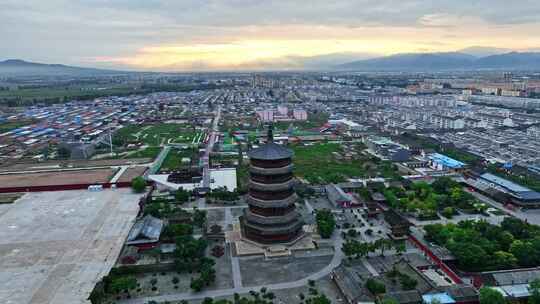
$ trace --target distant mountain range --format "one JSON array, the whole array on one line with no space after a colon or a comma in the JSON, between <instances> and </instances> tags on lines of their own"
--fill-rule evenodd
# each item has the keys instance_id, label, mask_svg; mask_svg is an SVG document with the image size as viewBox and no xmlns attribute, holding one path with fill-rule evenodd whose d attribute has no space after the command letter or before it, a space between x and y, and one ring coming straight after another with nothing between
<instances>
[{"instance_id":1,"label":"distant mountain range","mask_svg":"<svg viewBox=\"0 0 540 304\"><path fill-rule=\"evenodd\" d=\"M37 63L16 59L8 59L10 60L0 61L0 76L55 76L85 76L102 75L125 74L126 72L102 69L69 66L60 64L49 64Z\"/></svg>"},{"instance_id":2,"label":"distant mountain range","mask_svg":"<svg viewBox=\"0 0 540 304\"><path fill-rule=\"evenodd\" d=\"M481 57L473 56L473 55L460 52L449 52L447 53L438 53L400 54L384 57L355 61L335 66L336 69L343 70L382 71L421 71L444 70L470 70L481 69L486 70L491 69L540 70L540 53L528 52L512 52Z\"/></svg>"},{"instance_id":3,"label":"distant mountain range","mask_svg":"<svg viewBox=\"0 0 540 304\"><path fill-rule=\"evenodd\" d=\"M238 69L251 70L309 70L313 71L322 70L330 71L334 70L351 71L444 71L477 70L540 70L540 52L509 52L505 49L484 47L471 47L457 52L435 53L421 53L399 54L383 57L377 57L377 55L364 53L336 53L309 57L291 56L266 61L258 62L254 65L243 67L239 65ZM70 77L116 75L134 73L123 71L93 68L78 67L59 64L49 64L37 63L16 59L0 61L0 77L13 76L23 77L42 76L66 76ZM173 66L169 70L174 70Z\"/></svg>"}]
</instances>

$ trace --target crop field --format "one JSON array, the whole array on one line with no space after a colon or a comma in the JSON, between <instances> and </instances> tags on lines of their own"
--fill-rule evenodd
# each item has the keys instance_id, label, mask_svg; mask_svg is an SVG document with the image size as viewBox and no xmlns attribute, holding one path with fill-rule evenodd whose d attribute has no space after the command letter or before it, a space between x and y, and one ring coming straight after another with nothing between
<instances>
[{"instance_id":1,"label":"crop field","mask_svg":"<svg viewBox=\"0 0 540 304\"><path fill-rule=\"evenodd\" d=\"M93 98L101 96L120 95L124 95L135 91L132 87L124 86L118 86L103 88L96 86L71 86L67 87L54 87L32 88L23 88L16 90L8 90L0 91L0 103L4 100L16 99L19 100L20 104L30 104L35 101L43 101L66 102L72 99L82 99Z\"/></svg>"}]
</instances>

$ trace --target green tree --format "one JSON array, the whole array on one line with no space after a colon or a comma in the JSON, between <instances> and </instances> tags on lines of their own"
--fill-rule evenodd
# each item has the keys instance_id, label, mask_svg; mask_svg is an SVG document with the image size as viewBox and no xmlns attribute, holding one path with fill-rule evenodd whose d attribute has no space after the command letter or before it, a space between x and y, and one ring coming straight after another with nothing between
<instances>
[{"instance_id":1,"label":"green tree","mask_svg":"<svg viewBox=\"0 0 540 304\"><path fill-rule=\"evenodd\" d=\"M405 242L398 242L394 244L394 249L395 247L396 252L398 255L402 255L406 250L406 246Z\"/></svg>"},{"instance_id":2,"label":"green tree","mask_svg":"<svg viewBox=\"0 0 540 304\"><path fill-rule=\"evenodd\" d=\"M498 291L488 287L484 287L480 289L480 291L479 300L480 304L505 304L506 302L502 294Z\"/></svg>"},{"instance_id":3,"label":"green tree","mask_svg":"<svg viewBox=\"0 0 540 304\"><path fill-rule=\"evenodd\" d=\"M433 189L436 193L443 194L449 193L451 189L457 186L457 182L448 177L442 177L437 179L431 184L431 185Z\"/></svg>"},{"instance_id":4,"label":"green tree","mask_svg":"<svg viewBox=\"0 0 540 304\"><path fill-rule=\"evenodd\" d=\"M381 301L381 304L399 304L399 303L396 299L392 298L386 298Z\"/></svg>"},{"instance_id":5,"label":"green tree","mask_svg":"<svg viewBox=\"0 0 540 304\"><path fill-rule=\"evenodd\" d=\"M416 280L412 278L407 275L403 275L400 277L400 281L401 287L405 290L411 290L415 289L418 283L417 280Z\"/></svg>"},{"instance_id":6,"label":"green tree","mask_svg":"<svg viewBox=\"0 0 540 304\"><path fill-rule=\"evenodd\" d=\"M197 226L202 227L206 222L207 213L206 210L199 210L199 209L194 207L193 210L194 210L193 215L193 221Z\"/></svg>"},{"instance_id":7,"label":"green tree","mask_svg":"<svg viewBox=\"0 0 540 304\"><path fill-rule=\"evenodd\" d=\"M515 240L512 244L509 251L517 258L518 262L521 266L528 267L536 266L535 265L537 258L537 253L533 246L531 242L519 240Z\"/></svg>"},{"instance_id":8,"label":"green tree","mask_svg":"<svg viewBox=\"0 0 540 304\"><path fill-rule=\"evenodd\" d=\"M213 304L214 302L214 300L212 298L206 297L201 304Z\"/></svg>"},{"instance_id":9,"label":"green tree","mask_svg":"<svg viewBox=\"0 0 540 304\"><path fill-rule=\"evenodd\" d=\"M443 209L442 214L444 217L448 218L452 218L454 214L455 213L454 208L450 207L447 207Z\"/></svg>"},{"instance_id":10,"label":"green tree","mask_svg":"<svg viewBox=\"0 0 540 304\"><path fill-rule=\"evenodd\" d=\"M191 283L190 284L190 288L194 290L196 292L200 292L204 286L204 282L199 278L195 279L192 279Z\"/></svg>"},{"instance_id":11,"label":"green tree","mask_svg":"<svg viewBox=\"0 0 540 304\"><path fill-rule=\"evenodd\" d=\"M324 294L320 294L307 300L306 303L311 304L331 304L331 302Z\"/></svg>"},{"instance_id":12,"label":"green tree","mask_svg":"<svg viewBox=\"0 0 540 304\"><path fill-rule=\"evenodd\" d=\"M459 264L462 269L469 269L474 270L481 269L485 265L488 260L488 256L483 248L478 245L472 243L467 245L463 244L455 243L457 244L452 244L450 249L453 254L457 257Z\"/></svg>"},{"instance_id":13,"label":"green tree","mask_svg":"<svg viewBox=\"0 0 540 304\"><path fill-rule=\"evenodd\" d=\"M494 253L493 258L493 265L494 263L496 269L506 269L513 268L517 265L518 261L515 256L511 253L503 251L498 251Z\"/></svg>"},{"instance_id":14,"label":"green tree","mask_svg":"<svg viewBox=\"0 0 540 304\"><path fill-rule=\"evenodd\" d=\"M381 282L371 278L367 280L365 286L371 293L375 295L379 295L384 293L386 292L386 288L384 284Z\"/></svg>"},{"instance_id":15,"label":"green tree","mask_svg":"<svg viewBox=\"0 0 540 304\"><path fill-rule=\"evenodd\" d=\"M534 279L529 285L529 291L531 294L528 301L529 304L540 304L540 278L536 278L538 279Z\"/></svg>"},{"instance_id":16,"label":"green tree","mask_svg":"<svg viewBox=\"0 0 540 304\"><path fill-rule=\"evenodd\" d=\"M344 243L341 249L344 254L349 258L356 254L357 250L356 249L357 246L356 241L348 240L348 241Z\"/></svg>"},{"instance_id":17,"label":"green tree","mask_svg":"<svg viewBox=\"0 0 540 304\"><path fill-rule=\"evenodd\" d=\"M175 193L175 197L176 201L180 203L184 203L188 201L190 197L190 193L182 188L179 188Z\"/></svg>"},{"instance_id":18,"label":"green tree","mask_svg":"<svg viewBox=\"0 0 540 304\"><path fill-rule=\"evenodd\" d=\"M133 179L132 178L131 186L134 192L139 193L141 193L145 191L146 186L146 182L143 177L140 176Z\"/></svg>"},{"instance_id":19,"label":"green tree","mask_svg":"<svg viewBox=\"0 0 540 304\"><path fill-rule=\"evenodd\" d=\"M116 293L121 293L119 292L125 291L136 288L137 286L137 281L135 277L131 276L119 276L121 277L117 277L113 278L109 286L110 290Z\"/></svg>"},{"instance_id":20,"label":"green tree","mask_svg":"<svg viewBox=\"0 0 540 304\"><path fill-rule=\"evenodd\" d=\"M347 237L354 238L357 236L357 231L354 229L349 229L347 232Z\"/></svg>"},{"instance_id":21,"label":"green tree","mask_svg":"<svg viewBox=\"0 0 540 304\"><path fill-rule=\"evenodd\" d=\"M335 219L333 214L330 210L324 209L326 210L317 210L316 213L316 218L318 230L322 238L330 238L335 228Z\"/></svg>"},{"instance_id":22,"label":"green tree","mask_svg":"<svg viewBox=\"0 0 540 304\"><path fill-rule=\"evenodd\" d=\"M163 234L167 237L172 238L179 236L191 235L193 232L193 226L189 224L181 223L179 224L169 224L169 225L165 227Z\"/></svg>"}]
</instances>

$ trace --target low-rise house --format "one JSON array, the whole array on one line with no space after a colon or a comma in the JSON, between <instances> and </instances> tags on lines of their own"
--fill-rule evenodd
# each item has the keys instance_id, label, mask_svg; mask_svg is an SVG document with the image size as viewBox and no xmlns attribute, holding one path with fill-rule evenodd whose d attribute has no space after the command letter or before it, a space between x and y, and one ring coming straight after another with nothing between
<instances>
[{"instance_id":1,"label":"low-rise house","mask_svg":"<svg viewBox=\"0 0 540 304\"><path fill-rule=\"evenodd\" d=\"M338 185L334 184L330 184L325 187L325 188L327 196L330 201L334 206L344 208L349 208L355 206L353 205L357 205L353 197L349 194L343 191Z\"/></svg>"},{"instance_id":2,"label":"low-rise house","mask_svg":"<svg viewBox=\"0 0 540 304\"><path fill-rule=\"evenodd\" d=\"M384 212L384 218L390 227L391 231L391 237L394 239L402 239L407 238L410 232L410 228L411 224L407 219L392 209L388 209L390 210Z\"/></svg>"},{"instance_id":3,"label":"low-rise house","mask_svg":"<svg viewBox=\"0 0 540 304\"><path fill-rule=\"evenodd\" d=\"M163 221L150 215L146 215L146 216L136 222L132 228L128 236L127 240L126 245L130 246L131 245L136 246L141 249L149 249L153 248L157 246L159 242L161 233L163 229L164 225Z\"/></svg>"}]
</instances>

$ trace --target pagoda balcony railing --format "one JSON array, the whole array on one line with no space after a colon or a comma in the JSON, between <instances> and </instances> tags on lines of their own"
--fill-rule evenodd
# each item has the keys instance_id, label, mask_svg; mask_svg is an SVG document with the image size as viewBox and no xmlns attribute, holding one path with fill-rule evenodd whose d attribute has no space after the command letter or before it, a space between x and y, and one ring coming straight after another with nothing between
<instances>
[{"instance_id":1,"label":"pagoda balcony railing","mask_svg":"<svg viewBox=\"0 0 540 304\"><path fill-rule=\"evenodd\" d=\"M262 225L286 225L291 223L299 218L299 213L295 211L290 212L284 215L276 216L262 216L258 214L252 212L248 208L245 213L245 217L247 221Z\"/></svg>"},{"instance_id":2,"label":"pagoda balcony railing","mask_svg":"<svg viewBox=\"0 0 540 304\"><path fill-rule=\"evenodd\" d=\"M251 159L249 163L253 166L264 168L276 168L283 167L288 165L292 162L290 158L286 158L288 159L272 160L265 160Z\"/></svg>"},{"instance_id":3,"label":"pagoda balcony railing","mask_svg":"<svg viewBox=\"0 0 540 304\"><path fill-rule=\"evenodd\" d=\"M261 183L271 183L269 184L276 183L280 183L288 181L293 178L293 177L292 173L288 173L279 175L260 175L251 173L250 175L250 179L256 182Z\"/></svg>"},{"instance_id":4,"label":"pagoda balcony railing","mask_svg":"<svg viewBox=\"0 0 540 304\"><path fill-rule=\"evenodd\" d=\"M257 214L261 216L279 216L284 215L292 211L294 211L296 205L292 204L288 206L283 208L263 208L253 205L249 205L249 210L253 213Z\"/></svg>"},{"instance_id":5,"label":"pagoda balcony railing","mask_svg":"<svg viewBox=\"0 0 540 304\"><path fill-rule=\"evenodd\" d=\"M294 192L293 189L287 189L279 191L271 192L273 191L262 191L251 188L250 187L248 194L249 196L254 197L261 200L277 200L284 199L295 193Z\"/></svg>"},{"instance_id":6,"label":"pagoda balcony railing","mask_svg":"<svg viewBox=\"0 0 540 304\"><path fill-rule=\"evenodd\" d=\"M277 235L267 236L262 236L258 234L253 233L249 231L246 231L246 236L250 239L263 244L271 244L285 242L290 242L294 240L300 236L299 232L300 230L296 231L294 232L296 233L290 234Z\"/></svg>"},{"instance_id":7,"label":"pagoda balcony railing","mask_svg":"<svg viewBox=\"0 0 540 304\"><path fill-rule=\"evenodd\" d=\"M292 172L294 167L293 164L289 164L289 165L277 168L264 168L251 165L249 171L255 174L266 175L273 175L284 174Z\"/></svg>"},{"instance_id":8,"label":"pagoda balcony railing","mask_svg":"<svg viewBox=\"0 0 540 304\"><path fill-rule=\"evenodd\" d=\"M252 196L248 196L248 204L251 205L261 208L286 208L290 206L296 202L298 198L298 196L297 195L293 193L292 195L284 199L268 200L262 200Z\"/></svg>"},{"instance_id":9,"label":"pagoda balcony railing","mask_svg":"<svg viewBox=\"0 0 540 304\"><path fill-rule=\"evenodd\" d=\"M249 187L251 189L253 189L261 191L284 191L292 188L295 182L294 179L291 179L287 181L282 183L273 183L269 184L265 183L259 183L252 180L250 180Z\"/></svg>"},{"instance_id":10,"label":"pagoda balcony railing","mask_svg":"<svg viewBox=\"0 0 540 304\"><path fill-rule=\"evenodd\" d=\"M258 225L254 223L244 220L244 229L249 229L256 234L265 235L286 234L295 232L302 228L304 222L300 221L295 221L288 225L282 225L270 226Z\"/></svg>"}]
</instances>

